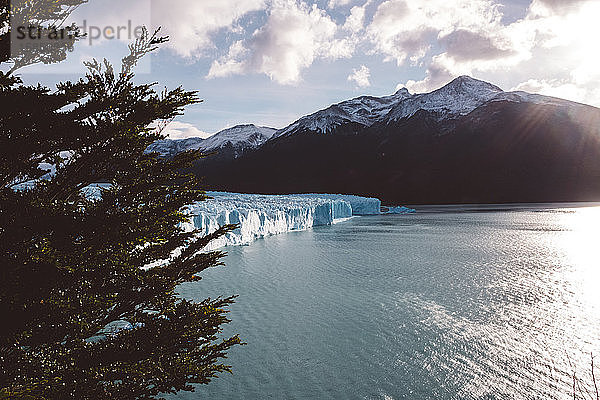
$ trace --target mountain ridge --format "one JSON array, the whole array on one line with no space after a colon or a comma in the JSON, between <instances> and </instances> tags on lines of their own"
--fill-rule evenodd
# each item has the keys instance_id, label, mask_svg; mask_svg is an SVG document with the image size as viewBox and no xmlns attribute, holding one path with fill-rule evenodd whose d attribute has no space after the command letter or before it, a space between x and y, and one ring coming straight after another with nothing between
<instances>
[{"instance_id":1,"label":"mountain ridge","mask_svg":"<svg viewBox=\"0 0 600 400\"><path fill-rule=\"evenodd\" d=\"M147 152L156 152L163 156L171 157L180 152L192 150L201 150L206 153L226 149L235 158L239 157L246 150L259 147L265 142L273 136L277 129L268 127L258 126L253 124L243 124L222 130L207 138L193 137L182 139L166 139L158 140L148 147Z\"/></svg>"},{"instance_id":2,"label":"mountain ridge","mask_svg":"<svg viewBox=\"0 0 600 400\"><path fill-rule=\"evenodd\" d=\"M523 92L506 92L491 84L468 77L459 77L436 91L422 94L411 94L402 88L393 95L384 97L362 96L332 105L300 119L280 130L270 130L272 136L237 152L227 145L219 149L219 153L198 161L193 169L211 189L234 192L282 194L295 193L341 193L381 198L386 204L424 204L595 201L600 201L600 108L556 98Z\"/></svg>"},{"instance_id":3,"label":"mountain ridge","mask_svg":"<svg viewBox=\"0 0 600 400\"><path fill-rule=\"evenodd\" d=\"M183 139L163 139L150 146L149 151L156 151L161 154L171 156L181 151L202 149L207 152L217 150L228 143L237 148L236 157L248 149L254 149L261 146L268 141L298 133L332 133L340 126L347 124L356 124L354 131L363 129L379 123L390 124L402 119L411 117L420 110L432 111L438 120L451 120L469 113L486 103L492 101L506 101L593 107L585 104L548 96L519 91L504 91L496 85L463 74L439 88L430 92L411 94L407 88L401 88L391 95L378 97L366 95L360 96L334 104L298 119L282 129L247 124L243 124L222 130L207 138L194 137Z\"/></svg>"}]
</instances>

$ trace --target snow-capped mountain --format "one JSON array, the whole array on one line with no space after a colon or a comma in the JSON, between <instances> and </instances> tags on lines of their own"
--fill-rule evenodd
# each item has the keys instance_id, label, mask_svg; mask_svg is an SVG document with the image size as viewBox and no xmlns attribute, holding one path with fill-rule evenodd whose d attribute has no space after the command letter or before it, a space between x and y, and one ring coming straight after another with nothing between
<instances>
[{"instance_id":1,"label":"snow-capped mountain","mask_svg":"<svg viewBox=\"0 0 600 400\"><path fill-rule=\"evenodd\" d=\"M274 141L281 137L288 137L298 133L333 134L341 130L357 134L376 124L388 125L411 117L421 110L428 112L431 118L439 122L446 120L455 120L490 102L509 102L556 105L579 105L564 100L522 92L506 92L492 84L466 76L460 76L441 88L429 93L411 94L406 88L402 88L392 95L383 97L363 96L332 105L327 108L303 117L284 128L279 130L272 128L257 126L252 124L236 126L219 132L208 138L192 138L176 140L160 140L151 145L147 150L157 152L164 156L172 156L180 152L198 149L208 153L218 151L223 158L237 158L247 150L259 148L268 141Z\"/></svg>"},{"instance_id":2,"label":"snow-capped mountain","mask_svg":"<svg viewBox=\"0 0 600 400\"><path fill-rule=\"evenodd\" d=\"M309 131L323 133L328 133L334 130L338 126L350 123L355 123L364 127L368 127L381 120L396 106L412 96L406 88L398 90L394 95L382 97L363 96L339 103L302 118L276 133L274 137L286 136L301 131Z\"/></svg>"},{"instance_id":3,"label":"snow-capped mountain","mask_svg":"<svg viewBox=\"0 0 600 400\"><path fill-rule=\"evenodd\" d=\"M566 100L521 92L506 92L495 85L463 76L430 93L410 94L406 89L382 98L364 96L339 103L302 118L276 133L261 145L237 158L216 162L208 159L196 168L211 188L246 193L287 193L320 192L350 193L380 198L386 202L400 204L573 201L600 201L600 109Z\"/></svg>"},{"instance_id":4,"label":"snow-capped mountain","mask_svg":"<svg viewBox=\"0 0 600 400\"><path fill-rule=\"evenodd\" d=\"M437 113L439 119L453 118L460 115L465 115L504 92L498 87L489 83L466 76L461 76L441 88L429 93L412 95L394 107L385 117L385 121L395 121L405 118L410 117L420 110L424 110Z\"/></svg>"},{"instance_id":5,"label":"snow-capped mountain","mask_svg":"<svg viewBox=\"0 0 600 400\"><path fill-rule=\"evenodd\" d=\"M523 92L506 92L492 84L462 75L441 88L429 93L411 94L404 88L390 96L380 97L364 96L338 103L300 119L281 130L244 125L222 131L207 139L166 140L155 143L149 149L168 156L190 148L218 154L198 161L194 168L211 189L247 193L349 193L380 198L389 204L579 201L600 201L600 109L566 100Z\"/></svg>"},{"instance_id":6,"label":"snow-capped mountain","mask_svg":"<svg viewBox=\"0 0 600 400\"><path fill-rule=\"evenodd\" d=\"M275 134L272 139L282 136L288 136L297 132L331 133L341 126L349 124L358 124L358 129L371 126L377 123L387 124L411 117L421 110L429 112L433 118L439 121L454 119L468 114L477 108L489 102L498 101L526 102L538 104L560 104L565 105L571 102L546 96L530 94L525 92L506 92L493 84L466 76L460 76L441 88L428 93L412 94L404 87L391 96L380 97L364 96L339 103L301 118Z\"/></svg>"},{"instance_id":7,"label":"snow-capped mountain","mask_svg":"<svg viewBox=\"0 0 600 400\"><path fill-rule=\"evenodd\" d=\"M201 150L207 153L225 149L230 152L235 159L246 150L256 148L272 137L277 130L273 128L257 126L251 124L235 126L221 131L207 138L191 138L175 140L166 139L157 141L148 147L147 152L156 152L164 156L173 156L178 153L190 150Z\"/></svg>"}]
</instances>

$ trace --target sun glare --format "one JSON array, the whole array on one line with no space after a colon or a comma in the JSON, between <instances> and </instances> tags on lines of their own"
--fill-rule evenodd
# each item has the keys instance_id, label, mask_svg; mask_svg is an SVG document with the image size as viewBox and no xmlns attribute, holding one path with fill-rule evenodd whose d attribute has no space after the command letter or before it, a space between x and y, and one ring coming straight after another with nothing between
<instances>
[{"instance_id":1,"label":"sun glare","mask_svg":"<svg viewBox=\"0 0 600 400\"><path fill-rule=\"evenodd\" d=\"M600 207L589 207L585 208L573 209L574 213L564 214L560 221L564 231L555 243L557 250L564 255L566 263L572 267L567 273L574 288L580 291L579 296L581 300L600 310Z\"/></svg>"}]
</instances>

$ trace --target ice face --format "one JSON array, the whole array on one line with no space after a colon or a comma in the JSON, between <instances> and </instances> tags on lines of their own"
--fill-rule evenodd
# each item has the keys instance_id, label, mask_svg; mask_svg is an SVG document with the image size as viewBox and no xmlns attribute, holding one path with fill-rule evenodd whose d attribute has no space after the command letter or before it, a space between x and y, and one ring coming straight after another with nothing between
<instances>
[{"instance_id":1,"label":"ice face","mask_svg":"<svg viewBox=\"0 0 600 400\"><path fill-rule=\"evenodd\" d=\"M370 198L352 195L328 194L302 194L295 196L320 198L334 200L342 200L349 203L352 208L352 215L376 215L380 214L381 206L381 201L376 198Z\"/></svg>"},{"instance_id":2,"label":"ice face","mask_svg":"<svg viewBox=\"0 0 600 400\"><path fill-rule=\"evenodd\" d=\"M379 214L380 206L380 201L376 199L344 195L314 194L288 195L263 195L220 192L207 192L212 199L195 203L187 208L192 218L185 228L189 230L197 229L201 235L209 234L217 230L220 226L228 224L238 224L239 228L218 239L211 242L207 250L211 250L225 246L248 244L258 238L291 231L305 230L315 226L330 225L341 219L349 218L355 215L368 215Z\"/></svg>"},{"instance_id":3,"label":"ice face","mask_svg":"<svg viewBox=\"0 0 600 400\"><path fill-rule=\"evenodd\" d=\"M389 207L387 214L407 214L414 213L417 211L414 209L402 206L398 206L396 207Z\"/></svg>"}]
</instances>

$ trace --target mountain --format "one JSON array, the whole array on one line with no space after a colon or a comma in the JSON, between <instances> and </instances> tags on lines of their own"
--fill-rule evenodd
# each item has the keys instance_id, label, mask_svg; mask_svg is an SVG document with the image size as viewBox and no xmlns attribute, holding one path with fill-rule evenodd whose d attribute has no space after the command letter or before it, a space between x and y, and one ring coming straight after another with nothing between
<instances>
[{"instance_id":1,"label":"mountain","mask_svg":"<svg viewBox=\"0 0 600 400\"><path fill-rule=\"evenodd\" d=\"M212 189L252 193L347 193L380 198L387 204L480 203L578 201L600 201L600 109L556 98L520 92L505 92L495 85L464 76L431 93L411 94L405 89L381 98L365 96L339 103L302 118L273 134L271 138L235 157L202 160L195 170Z\"/></svg>"},{"instance_id":2,"label":"mountain","mask_svg":"<svg viewBox=\"0 0 600 400\"><path fill-rule=\"evenodd\" d=\"M336 104L312 114L302 118L276 133L273 137L289 136L299 132L332 133L338 128L342 126L353 126L357 132L368 127L381 120L395 107L411 96L407 89L401 89L392 96L381 97L363 96Z\"/></svg>"},{"instance_id":3,"label":"mountain","mask_svg":"<svg viewBox=\"0 0 600 400\"><path fill-rule=\"evenodd\" d=\"M495 85L467 76L460 76L441 88L429 93L417 94L410 94L406 88L399 89L394 95L382 97L363 96L336 104L302 118L274 134L273 138L300 133L322 133L326 134L348 132L348 126L356 128L351 132L358 133L378 123L390 124L413 116L419 111L427 111L431 117L439 121L453 121L490 102L507 101L543 104L573 105L577 104L550 97L537 95L521 92L505 92Z\"/></svg>"},{"instance_id":4,"label":"mountain","mask_svg":"<svg viewBox=\"0 0 600 400\"><path fill-rule=\"evenodd\" d=\"M257 148L270 139L277 130L273 128L261 127L249 124L236 126L221 131L205 139L196 137L184 139L174 140L166 139L157 141L147 148L147 152L156 152L164 156L170 157L180 152L191 150L201 150L207 153L218 152L220 157L233 158L237 158L247 150Z\"/></svg>"}]
</instances>

